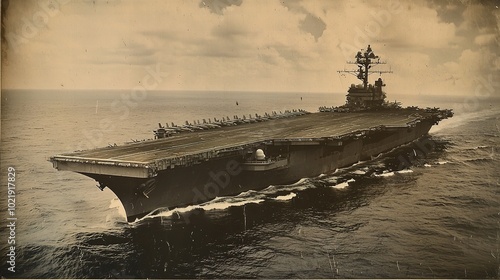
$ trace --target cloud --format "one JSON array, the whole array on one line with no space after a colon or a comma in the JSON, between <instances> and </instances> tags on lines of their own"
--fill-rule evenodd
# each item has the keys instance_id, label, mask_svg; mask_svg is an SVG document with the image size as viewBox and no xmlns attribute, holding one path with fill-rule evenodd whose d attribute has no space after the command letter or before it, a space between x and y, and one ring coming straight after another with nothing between
<instances>
[{"instance_id":1,"label":"cloud","mask_svg":"<svg viewBox=\"0 0 500 280\"><path fill-rule=\"evenodd\" d=\"M19 45L16 51L7 49L7 59L4 63L3 85L7 87L58 88L62 83L67 88L132 88L145 73L145 67L160 64L171 74L159 88L168 89L183 89L344 92L349 84L359 82L353 77L340 77L336 71L348 66L345 61L351 59L357 50L371 44L377 54L389 62L395 74L385 76L389 91L460 93L465 94L472 89L464 86L468 77L482 75L498 70L499 62L495 55L498 49L499 12L486 5L439 1L416 2L383 1L273 0L267 1L227 0L145 1L119 0L107 1L65 0L56 13L32 36ZM5 22L6 30L23 38L24 19L31 20L36 13L43 10L35 0L10 2Z\"/></svg>"},{"instance_id":2,"label":"cloud","mask_svg":"<svg viewBox=\"0 0 500 280\"><path fill-rule=\"evenodd\" d=\"M491 29L496 25L498 20L495 15L495 9L497 9L492 1L490 2L485 2L489 4L473 3L468 3L463 13L463 19L464 19L462 27L463 29L476 30L480 31L486 29Z\"/></svg>"},{"instance_id":3,"label":"cloud","mask_svg":"<svg viewBox=\"0 0 500 280\"><path fill-rule=\"evenodd\" d=\"M484 46L489 45L493 43L497 43L498 45L499 36L498 34L490 33L488 34L481 34L475 37L474 39L474 43L479 46Z\"/></svg>"},{"instance_id":4,"label":"cloud","mask_svg":"<svg viewBox=\"0 0 500 280\"><path fill-rule=\"evenodd\" d=\"M205 8L209 10L213 13L221 15L223 14L225 9L233 5L239 6L242 2L242 0L203 0L201 1L200 2L200 7Z\"/></svg>"}]
</instances>

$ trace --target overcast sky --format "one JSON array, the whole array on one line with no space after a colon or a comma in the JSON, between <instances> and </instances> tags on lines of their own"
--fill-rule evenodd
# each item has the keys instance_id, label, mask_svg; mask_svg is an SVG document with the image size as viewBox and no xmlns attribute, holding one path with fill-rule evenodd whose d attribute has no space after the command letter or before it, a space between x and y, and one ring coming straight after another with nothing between
<instances>
[{"instance_id":1,"label":"overcast sky","mask_svg":"<svg viewBox=\"0 0 500 280\"><path fill-rule=\"evenodd\" d=\"M336 72L350 66L344 61L354 58L356 50L371 45L375 53L389 64L376 67L381 70L393 69L394 73L383 75L389 92L424 94L471 94L481 78L500 77L499 35L500 17L499 1L450 0L446 1L400 1L382 0L376 1L286 0L282 1L264 0L42 0L3 1L2 88L65 89L130 89L141 84L142 79L152 71L157 72L158 89L173 90L233 90L256 91L333 92L344 92L350 84L359 82L355 77L342 75ZM374 74L371 80L379 76Z\"/></svg>"}]
</instances>

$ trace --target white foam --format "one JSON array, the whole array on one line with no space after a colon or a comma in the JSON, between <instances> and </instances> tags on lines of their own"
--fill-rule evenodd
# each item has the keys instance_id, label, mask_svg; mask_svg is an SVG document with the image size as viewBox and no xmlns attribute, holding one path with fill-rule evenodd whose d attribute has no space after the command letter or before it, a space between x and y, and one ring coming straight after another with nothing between
<instances>
[{"instance_id":1,"label":"white foam","mask_svg":"<svg viewBox=\"0 0 500 280\"><path fill-rule=\"evenodd\" d=\"M344 189L348 187L349 187L349 183L345 182L338 184L332 187L335 189L339 189L338 190Z\"/></svg>"},{"instance_id":2,"label":"white foam","mask_svg":"<svg viewBox=\"0 0 500 280\"><path fill-rule=\"evenodd\" d=\"M309 179L307 178L303 178L298 181L298 182L288 185L286 186L295 186L300 185L307 181Z\"/></svg>"},{"instance_id":3,"label":"white foam","mask_svg":"<svg viewBox=\"0 0 500 280\"><path fill-rule=\"evenodd\" d=\"M366 163L368 161L359 161L355 163L350 166L355 166Z\"/></svg>"},{"instance_id":4,"label":"white foam","mask_svg":"<svg viewBox=\"0 0 500 280\"><path fill-rule=\"evenodd\" d=\"M110 202L109 209L111 209L116 208L118 213L123 217L126 219L127 218L125 210L121 202L118 198L113 198Z\"/></svg>"},{"instance_id":5,"label":"white foam","mask_svg":"<svg viewBox=\"0 0 500 280\"><path fill-rule=\"evenodd\" d=\"M256 199L254 200L249 200L234 202L222 202L204 205L200 207L196 207L202 209L206 211L215 210L224 210L234 206L242 206L248 204L258 204L264 201L263 199Z\"/></svg>"},{"instance_id":6,"label":"white foam","mask_svg":"<svg viewBox=\"0 0 500 280\"><path fill-rule=\"evenodd\" d=\"M254 190L249 190L245 192L243 192L241 193L236 196L237 197L243 197L255 194L256 193L258 192Z\"/></svg>"},{"instance_id":7,"label":"white foam","mask_svg":"<svg viewBox=\"0 0 500 280\"><path fill-rule=\"evenodd\" d=\"M339 177L329 177L331 178L326 178L322 181L325 181L329 183L337 183Z\"/></svg>"},{"instance_id":8,"label":"white foam","mask_svg":"<svg viewBox=\"0 0 500 280\"><path fill-rule=\"evenodd\" d=\"M167 210L161 211L156 214L150 214L139 220L142 220L148 218L166 217L170 217L174 215L178 215L181 213L185 213L197 209L201 209L206 211L217 210L224 210L233 207L241 206L249 204L256 204L260 203L264 201L264 199L245 200L229 202L230 201L224 201L216 202L219 200L223 200L226 198L222 197L220 198L216 198L213 200L204 204L187 206L187 207L178 208L171 210Z\"/></svg>"},{"instance_id":9,"label":"white foam","mask_svg":"<svg viewBox=\"0 0 500 280\"><path fill-rule=\"evenodd\" d=\"M338 189L343 189L349 186L350 185L346 182L345 182L338 184L334 186L333 187L333 188Z\"/></svg>"},{"instance_id":10,"label":"white foam","mask_svg":"<svg viewBox=\"0 0 500 280\"><path fill-rule=\"evenodd\" d=\"M479 146L478 146L471 148L467 148L464 150L473 150L484 149L489 148L489 146L481 145Z\"/></svg>"},{"instance_id":11,"label":"white foam","mask_svg":"<svg viewBox=\"0 0 500 280\"><path fill-rule=\"evenodd\" d=\"M439 162L435 163L439 165L443 165L451 162L447 161L441 161Z\"/></svg>"},{"instance_id":12,"label":"white foam","mask_svg":"<svg viewBox=\"0 0 500 280\"><path fill-rule=\"evenodd\" d=\"M366 171L362 170L357 170L355 171L351 174L361 175L365 175L366 173Z\"/></svg>"},{"instance_id":13,"label":"white foam","mask_svg":"<svg viewBox=\"0 0 500 280\"><path fill-rule=\"evenodd\" d=\"M304 190L315 186L311 185L313 184L307 184L304 182L308 182L309 178L302 178L297 182L292 184L286 185L276 185L278 186L271 185L265 189L261 191L255 192L258 193L264 194L266 195L273 194L279 191L293 191L291 190L297 191Z\"/></svg>"},{"instance_id":14,"label":"white foam","mask_svg":"<svg viewBox=\"0 0 500 280\"><path fill-rule=\"evenodd\" d=\"M271 185L266 188L261 191L263 192L275 191L277 190L277 186L273 185Z\"/></svg>"},{"instance_id":15,"label":"white foam","mask_svg":"<svg viewBox=\"0 0 500 280\"><path fill-rule=\"evenodd\" d=\"M432 167L432 165L428 164L424 164L424 167Z\"/></svg>"},{"instance_id":16,"label":"white foam","mask_svg":"<svg viewBox=\"0 0 500 280\"><path fill-rule=\"evenodd\" d=\"M287 195L279 196L273 199L277 200L282 201L290 200L295 197L296 197L296 193L292 193L294 192L291 193Z\"/></svg>"},{"instance_id":17,"label":"white foam","mask_svg":"<svg viewBox=\"0 0 500 280\"><path fill-rule=\"evenodd\" d=\"M374 174L374 176L379 177L387 177L394 176L395 174L394 172L390 172L384 171L384 173L380 174Z\"/></svg>"},{"instance_id":18,"label":"white foam","mask_svg":"<svg viewBox=\"0 0 500 280\"><path fill-rule=\"evenodd\" d=\"M411 173L414 171L410 169L404 169L404 170L389 172L385 171L381 174L374 174L374 176L379 177L390 177L395 175L396 174L400 174Z\"/></svg>"},{"instance_id":19,"label":"white foam","mask_svg":"<svg viewBox=\"0 0 500 280\"><path fill-rule=\"evenodd\" d=\"M338 189L343 189L349 186L349 183L354 182L356 181L353 179L349 179L348 181L340 183L336 185L332 186L333 188Z\"/></svg>"}]
</instances>

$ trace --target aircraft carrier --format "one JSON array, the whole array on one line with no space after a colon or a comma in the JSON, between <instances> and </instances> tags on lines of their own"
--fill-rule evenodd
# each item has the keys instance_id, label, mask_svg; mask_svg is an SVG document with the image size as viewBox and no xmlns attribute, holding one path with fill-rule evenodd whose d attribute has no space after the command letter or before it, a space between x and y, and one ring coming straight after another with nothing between
<instances>
[{"instance_id":1,"label":"aircraft carrier","mask_svg":"<svg viewBox=\"0 0 500 280\"><path fill-rule=\"evenodd\" d=\"M346 104L338 107L321 107L316 114L298 110L260 115L217 119L178 126L160 126L155 132L155 139L146 141L52 156L50 160L56 169L78 172L96 180L101 190L107 187L113 191L120 200L125 210L129 222L158 210L198 204L222 196L234 195L250 190L260 190L272 185L293 183L301 179L330 173L338 168L351 165L359 161L366 160L397 147L411 142L427 134L431 127L440 121L453 115L452 111L435 108L422 109L415 107L401 108L398 104L385 102L386 94L381 88L385 85L380 78L372 85L368 83L368 74L385 72L368 70L374 65L382 63L369 47L357 53L354 61L349 63L358 65L358 69L341 71L353 74L362 81L361 85L351 85L348 91Z\"/></svg>"}]
</instances>

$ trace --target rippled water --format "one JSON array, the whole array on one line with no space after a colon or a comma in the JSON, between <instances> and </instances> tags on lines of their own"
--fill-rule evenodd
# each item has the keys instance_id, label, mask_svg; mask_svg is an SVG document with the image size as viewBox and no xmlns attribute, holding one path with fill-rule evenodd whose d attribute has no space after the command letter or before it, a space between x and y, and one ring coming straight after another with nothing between
<instances>
[{"instance_id":1,"label":"rippled water","mask_svg":"<svg viewBox=\"0 0 500 280\"><path fill-rule=\"evenodd\" d=\"M269 112L298 108L314 111L326 104L342 104L343 95L296 93L150 93L144 100L134 101L127 92L19 92L2 93L2 117L1 176L4 183L8 165L15 167L17 191L16 202L16 273L9 272L5 260L2 265L2 275L7 277L34 278L329 278L499 278L500 254L500 208L498 156L500 113L498 100L491 98L478 108L464 107L461 98L452 102L415 99L413 104L452 107L458 110L455 117L434 128L425 143L431 143L432 150L424 149L417 143L400 148L378 158L314 178L306 178L293 185L271 186L259 192L251 191L232 197L220 198L202 205L158 213L131 224L125 222L120 204L109 190L99 191L91 179L69 172L57 172L47 160L50 155L79 149L150 138L158 122L183 123L187 120ZM2 225L2 257L7 253L7 229ZM7 202L2 194L2 211L4 218Z\"/></svg>"}]
</instances>

